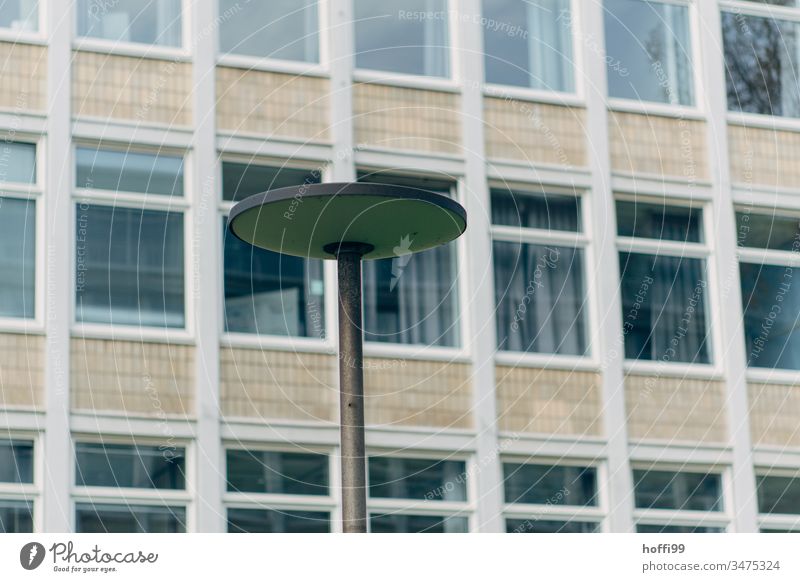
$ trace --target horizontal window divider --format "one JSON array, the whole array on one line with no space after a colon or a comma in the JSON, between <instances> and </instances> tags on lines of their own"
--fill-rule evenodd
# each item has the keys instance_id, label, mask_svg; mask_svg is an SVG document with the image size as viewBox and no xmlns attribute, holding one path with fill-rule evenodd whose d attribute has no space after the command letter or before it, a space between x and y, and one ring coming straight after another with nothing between
<instances>
[{"instance_id":1,"label":"horizontal window divider","mask_svg":"<svg viewBox=\"0 0 800 582\"><path fill-rule=\"evenodd\" d=\"M510 101L524 101L532 104L561 105L559 106L584 108L586 105L586 100L581 96L575 93L543 90L517 86L513 86L487 83L483 88L484 97L504 99Z\"/></svg>"},{"instance_id":2,"label":"horizontal window divider","mask_svg":"<svg viewBox=\"0 0 800 582\"><path fill-rule=\"evenodd\" d=\"M115 192L99 190L74 189L73 196L75 203L79 205L83 203L110 206L117 206L138 209L171 211L180 212L190 208L191 202L184 196L175 196L155 194L143 194L124 192Z\"/></svg>"},{"instance_id":3,"label":"horizontal window divider","mask_svg":"<svg viewBox=\"0 0 800 582\"><path fill-rule=\"evenodd\" d=\"M797 189L794 188L752 184L738 182L733 184L731 192L736 211L745 212L750 210L752 214L769 214L776 211L784 212L788 215L794 216L800 213L800 200L797 195Z\"/></svg>"},{"instance_id":4,"label":"horizontal window divider","mask_svg":"<svg viewBox=\"0 0 800 582\"><path fill-rule=\"evenodd\" d=\"M619 252L625 252L663 256L670 256L680 258L694 258L703 259L708 257L711 252L709 247L704 243L687 242L651 239L640 237L627 237L617 236L617 243Z\"/></svg>"},{"instance_id":5,"label":"horizontal window divider","mask_svg":"<svg viewBox=\"0 0 800 582\"><path fill-rule=\"evenodd\" d=\"M607 99L608 109L613 112L641 114L641 115L671 118L678 120L682 119L695 121L697 120L704 121L706 117L705 113L699 108L695 106L688 106L676 105L654 102L644 102L631 99L615 98Z\"/></svg>"},{"instance_id":6,"label":"horizontal window divider","mask_svg":"<svg viewBox=\"0 0 800 582\"><path fill-rule=\"evenodd\" d=\"M18 318L2 317L0 320L0 334L5 333L40 336L46 334L44 323L37 318Z\"/></svg>"},{"instance_id":7,"label":"horizontal window divider","mask_svg":"<svg viewBox=\"0 0 800 582\"><path fill-rule=\"evenodd\" d=\"M335 357L337 353L333 340L323 340L314 338L281 336L273 336L231 332L227 332L222 335L219 346L229 348L254 349L274 351L293 351L324 354Z\"/></svg>"},{"instance_id":8,"label":"horizontal window divider","mask_svg":"<svg viewBox=\"0 0 800 582\"><path fill-rule=\"evenodd\" d=\"M106 39L76 36L73 40L73 49L79 51L96 52L111 56L123 56L143 58L168 62L191 62L192 54L185 48L174 47L152 44L106 40Z\"/></svg>"},{"instance_id":9,"label":"horizontal window divider","mask_svg":"<svg viewBox=\"0 0 800 582\"><path fill-rule=\"evenodd\" d=\"M3 183L2 188L0 191L0 197L26 199L34 200L41 197L43 190L41 187L32 185Z\"/></svg>"},{"instance_id":10,"label":"horizontal window divider","mask_svg":"<svg viewBox=\"0 0 800 582\"><path fill-rule=\"evenodd\" d=\"M464 513L468 513L474 511L474 505L469 502L453 502L433 500L428 501L422 500L400 499L372 498L370 496L367 501L368 512L378 512L429 515Z\"/></svg>"},{"instance_id":11,"label":"horizontal window divider","mask_svg":"<svg viewBox=\"0 0 800 582\"><path fill-rule=\"evenodd\" d=\"M579 506L548 504L536 504L508 503L504 505L503 513L506 517L515 518L529 518L532 516L544 516L549 519L600 521L606 517L606 513L603 509L592 506Z\"/></svg>"},{"instance_id":12,"label":"horizontal window divider","mask_svg":"<svg viewBox=\"0 0 800 582\"><path fill-rule=\"evenodd\" d=\"M396 344L378 342L364 341L364 357L369 358L376 358L415 361L443 361L455 363L468 363L472 360L467 350L463 348L433 346Z\"/></svg>"},{"instance_id":13,"label":"horizontal window divider","mask_svg":"<svg viewBox=\"0 0 800 582\"><path fill-rule=\"evenodd\" d=\"M217 150L222 151L243 154L251 154L258 157L285 158L290 159L296 158L307 159L330 158L332 154L333 144L329 141L317 139L311 141L307 139L276 136L270 134L253 132L244 128L240 130L220 130L217 134Z\"/></svg>"},{"instance_id":14,"label":"horizontal window divider","mask_svg":"<svg viewBox=\"0 0 800 582\"><path fill-rule=\"evenodd\" d=\"M337 507L337 501L329 495L325 496L257 493L235 492L226 490L223 494L223 501L226 505L246 507L261 506L278 506L287 507L291 506L300 508L313 507L321 507L331 509Z\"/></svg>"},{"instance_id":15,"label":"horizontal window divider","mask_svg":"<svg viewBox=\"0 0 800 582\"><path fill-rule=\"evenodd\" d=\"M738 247L737 252L740 261L748 263L776 266L800 267L800 246L797 251L784 251L768 249L759 249L751 247Z\"/></svg>"},{"instance_id":16,"label":"horizontal window divider","mask_svg":"<svg viewBox=\"0 0 800 582\"><path fill-rule=\"evenodd\" d=\"M190 503L193 499L191 490L145 489L118 487L110 487L84 486L74 485L71 496L79 503L89 502L96 504L110 503L151 504Z\"/></svg>"},{"instance_id":17,"label":"horizontal window divider","mask_svg":"<svg viewBox=\"0 0 800 582\"><path fill-rule=\"evenodd\" d=\"M314 453L324 455L331 455L333 452L333 447L326 445L312 444L302 443L302 444L276 440L275 442L230 440L223 437L223 445L225 450L242 451L267 452L290 453L304 453L302 454ZM252 496L255 493L247 493ZM325 496L313 496L316 498ZM234 491L229 493L238 493Z\"/></svg>"},{"instance_id":18,"label":"horizontal window divider","mask_svg":"<svg viewBox=\"0 0 800 582\"><path fill-rule=\"evenodd\" d=\"M800 118L773 115L734 111L728 111L727 116L728 125L742 126L748 128L795 132L800 132Z\"/></svg>"},{"instance_id":19,"label":"horizontal window divider","mask_svg":"<svg viewBox=\"0 0 800 582\"><path fill-rule=\"evenodd\" d=\"M796 529L800 530L800 514L767 514L761 513L758 517L759 526L762 528L779 528Z\"/></svg>"},{"instance_id":20,"label":"horizontal window divider","mask_svg":"<svg viewBox=\"0 0 800 582\"><path fill-rule=\"evenodd\" d=\"M178 328L167 329L163 328L141 327L134 325L85 323L75 322L71 329L71 338L76 339L96 339L130 341L139 341L151 343L160 343L182 345L194 345L195 341L193 335L184 329Z\"/></svg>"},{"instance_id":21,"label":"horizontal window divider","mask_svg":"<svg viewBox=\"0 0 800 582\"><path fill-rule=\"evenodd\" d=\"M492 238L498 241L536 244L548 246L586 247L589 243L589 239L586 235L570 231L553 231L541 229L511 226L492 226Z\"/></svg>"},{"instance_id":22,"label":"horizontal window divider","mask_svg":"<svg viewBox=\"0 0 800 582\"><path fill-rule=\"evenodd\" d=\"M0 28L0 42L7 42L45 46L49 43L47 35L41 32L37 32L15 31L8 28Z\"/></svg>"},{"instance_id":23,"label":"horizontal window divider","mask_svg":"<svg viewBox=\"0 0 800 582\"><path fill-rule=\"evenodd\" d=\"M737 15L767 17L781 20L800 21L800 7L788 7L763 3L758 3L753 1L729 0L719 0L719 7L722 12L732 12Z\"/></svg>"},{"instance_id":24,"label":"horizontal window divider","mask_svg":"<svg viewBox=\"0 0 800 582\"><path fill-rule=\"evenodd\" d=\"M353 75L353 84L362 83L393 86L403 88L407 88L442 92L457 93L461 93L461 85L455 80L450 78L393 73L363 69L356 69Z\"/></svg>"},{"instance_id":25,"label":"horizontal window divider","mask_svg":"<svg viewBox=\"0 0 800 582\"><path fill-rule=\"evenodd\" d=\"M145 442L149 438L162 433L164 425L164 419L142 413L138 414L122 412L73 410L70 419L70 428L75 439L80 440L106 442L116 441L127 444L131 444L131 437L137 437L137 441ZM179 414L168 414L164 416L170 422L169 426L176 441L176 445L188 446L189 442L196 437L195 420Z\"/></svg>"},{"instance_id":26,"label":"horizontal window divider","mask_svg":"<svg viewBox=\"0 0 800 582\"><path fill-rule=\"evenodd\" d=\"M644 525L694 526L726 528L730 522L729 518L726 514L722 513L714 515L708 515L702 512L671 510L644 510L638 509L634 511L634 520L637 524Z\"/></svg>"},{"instance_id":27,"label":"horizontal window divider","mask_svg":"<svg viewBox=\"0 0 800 582\"><path fill-rule=\"evenodd\" d=\"M25 483L15 484L6 482L2 482L0 485L0 500L14 500L29 499L38 495L39 491L37 485L32 483Z\"/></svg>"},{"instance_id":28,"label":"horizontal window divider","mask_svg":"<svg viewBox=\"0 0 800 582\"><path fill-rule=\"evenodd\" d=\"M73 144L80 147L107 149L137 152L185 155L191 146L193 134L192 126L141 121L111 120L106 118L81 115L83 116L73 119L72 128Z\"/></svg>"},{"instance_id":29,"label":"horizontal window divider","mask_svg":"<svg viewBox=\"0 0 800 582\"><path fill-rule=\"evenodd\" d=\"M678 378L714 380L724 380L724 372L721 367L712 364L677 362L672 361L668 362L660 360L651 361L637 360L624 360L623 369L626 374L641 375L670 378Z\"/></svg>"},{"instance_id":30,"label":"horizontal window divider","mask_svg":"<svg viewBox=\"0 0 800 582\"><path fill-rule=\"evenodd\" d=\"M330 69L323 64L304 61L298 61L233 54L220 54L217 59L217 66L244 69L251 71L269 72L301 76L324 77L329 77Z\"/></svg>"},{"instance_id":31,"label":"horizontal window divider","mask_svg":"<svg viewBox=\"0 0 800 582\"><path fill-rule=\"evenodd\" d=\"M794 386L800 384L800 370L776 369L753 367L748 367L746 373L746 378L748 382L762 383L767 384L777 384Z\"/></svg>"},{"instance_id":32,"label":"horizontal window divider","mask_svg":"<svg viewBox=\"0 0 800 582\"><path fill-rule=\"evenodd\" d=\"M757 477L763 476L766 477L782 477L795 479L800 478L800 468L796 467L777 467L773 466L765 467L759 467L759 463L755 462L755 472ZM788 515L795 515L800 516L800 508L799 506L796 514L785 514ZM764 514L767 515L777 515L775 514Z\"/></svg>"},{"instance_id":33,"label":"horizontal window divider","mask_svg":"<svg viewBox=\"0 0 800 582\"><path fill-rule=\"evenodd\" d=\"M711 181L705 180L690 180L684 177L669 176L647 173L636 173L613 171L611 181L611 188L615 194L615 199L643 202L664 203L665 198L669 199L671 205L702 208L703 203L713 201L713 193Z\"/></svg>"},{"instance_id":34,"label":"horizontal window divider","mask_svg":"<svg viewBox=\"0 0 800 582\"><path fill-rule=\"evenodd\" d=\"M545 370L552 369L568 371L600 371L600 362L590 357L568 355L526 352L517 352L498 350L495 354L495 364L502 365L535 368L540 368Z\"/></svg>"}]
</instances>

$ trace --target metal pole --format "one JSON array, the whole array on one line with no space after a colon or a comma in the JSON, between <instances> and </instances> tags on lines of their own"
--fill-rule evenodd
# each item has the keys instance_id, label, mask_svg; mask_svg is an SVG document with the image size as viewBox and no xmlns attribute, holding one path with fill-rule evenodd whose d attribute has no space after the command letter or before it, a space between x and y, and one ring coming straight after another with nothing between
<instances>
[{"instance_id":1,"label":"metal pole","mask_svg":"<svg viewBox=\"0 0 800 582\"><path fill-rule=\"evenodd\" d=\"M361 272L361 256L370 249L363 245L342 243L336 250L337 262L339 302L339 368L340 390L340 424L342 491L342 510L343 532L348 533L365 533L367 529L365 442L364 433L363 374L362 301Z\"/></svg>"}]
</instances>

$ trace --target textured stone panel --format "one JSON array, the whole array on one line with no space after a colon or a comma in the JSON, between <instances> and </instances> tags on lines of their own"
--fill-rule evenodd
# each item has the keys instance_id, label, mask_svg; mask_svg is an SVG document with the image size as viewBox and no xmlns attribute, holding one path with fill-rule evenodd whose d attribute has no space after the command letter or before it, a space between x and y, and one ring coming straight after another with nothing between
<instances>
[{"instance_id":1,"label":"textured stone panel","mask_svg":"<svg viewBox=\"0 0 800 582\"><path fill-rule=\"evenodd\" d=\"M728 125L728 133L729 153L731 169L731 178L734 183L743 186L775 186L785 188L800 188L800 166L797 162L800 157L800 133L734 125Z\"/></svg>"},{"instance_id":2,"label":"textured stone panel","mask_svg":"<svg viewBox=\"0 0 800 582\"><path fill-rule=\"evenodd\" d=\"M0 109L6 109L14 111L44 111L46 107L47 48L42 46L20 43L0 42Z\"/></svg>"},{"instance_id":3,"label":"textured stone panel","mask_svg":"<svg viewBox=\"0 0 800 582\"><path fill-rule=\"evenodd\" d=\"M0 334L0 406L6 407L41 408L44 403L44 357L45 339L41 336L14 334Z\"/></svg>"},{"instance_id":4,"label":"textured stone panel","mask_svg":"<svg viewBox=\"0 0 800 582\"><path fill-rule=\"evenodd\" d=\"M755 383L749 383L748 388L750 407L750 418L751 436L754 446L775 446L793 448L800 448L800 386L790 385Z\"/></svg>"}]
</instances>

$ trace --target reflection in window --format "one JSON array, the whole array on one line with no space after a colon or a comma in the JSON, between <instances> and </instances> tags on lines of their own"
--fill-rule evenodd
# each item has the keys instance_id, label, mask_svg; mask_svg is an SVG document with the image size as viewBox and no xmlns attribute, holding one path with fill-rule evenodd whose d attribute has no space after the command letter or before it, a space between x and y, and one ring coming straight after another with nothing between
<instances>
[{"instance_id":1,"label":"reflection in window","mask_svg":"<svg viewBox=\"0 0 800 582\"><path fill-rule=\"evenodd\" d=\"M722 11L722 28L727 84L728 110L777 116L800 117L800 93L798 89L798 78L800 74L798 55L800 35L800 25L794 22L765 17Z\"/></svg>"},{"instance_id":2,"label":"reflection in window","mask_svg":"<svg viewBox=\"0 0 800 582\"><path fill-rule=\"evenodd\" d=\"M33 442L31 441L0 439L0 483L33 483Z\"/></svg>"},{"instance_id":3,"label":"reflection in window","mask_svg":"<svg viewBox=\"0 0 800 582\"><path fill-rule=\"evenodd\" d=\"M624 201L616 201L616 211L619 236L649 238L659 240L664 240L702 243L702 210L697 208L674 206L660 204Z\"/></svg>"},{"instance_id":4,"label":"reflection in window","mask_svg":"<svg viewBox=\"0 0 800 582\"><path fill-rule=\"evenodd\" d=\"M370 532L375 533L468 533L468 521L466 517L454 516L414 515L394 513L388 514L370 514Z\"/></svg>"},{"instance_id":5,"label":"reflection in window","mask_svg":"<svg viewBox=\"0 0 800 582\"><path fill-rule=\"evenodd\" d=\"M237 0L220 0L219 9L220 51L224 53L274 59L309 62L319 62L319 42L317 4L317 0L271 0L267 2L241 2Z\"/></svg>"},{"instance_id":6,"label":"reflection in window","mask_svg":"<svg viewBox=\"0 0 800 582\"><path fill-rule=\"evenodd\" d=\"M39 19L38 12L38 0L4 0L0 5L0 28L6 28L13 31L32 32L37 32Z\"/></svg>"},{"instance_id":7,"label":"reflection in window","mask_svg":"<svg viewBox=\"0 0 800 582\"><path fill-rule=\"evenodd\" d=\"M129 192L173 196L183 196L183 158L179 156L144 153L120 150L108 150L89 148L77 148L76 153L76 186L79 188L105 190L115 192Z\"/></svg>"},{"instance_id":8,"label":"reflection in window","mask_svg":"<svg viewBox=\"0 0 800 582\"><path fill-rule=\"evenodd\" d=\"M0 500L0 533L29 533L33 531L33 505L31 501L17 500Z\"/></svg>"},{"instance_id":9,"label":"reflection in window","mask_svg":"<svg viewBox=\"0 0 800 582\"><path fill-rule=\"evenodd\" d=\"M700 526L694 525L665 525L643 524L637 524L636 529L637 533L725 533L725 528L719 527Z\"/></svg>"},{"instance_id":10,"label":"reflection in window","mask_svg":"<svg viewBox=\"0 0 800 582\"><path fill-rule=\"evenodd\" d=\"M534 518L528 519L514 519L506 518L506 533L593 533L598 531L599 524L591 522L551 520Z\"/></svg>"},{"instance_id":11,"label":"reflection in window","mask_svg":"<svg viewBox=\"0 0 800 582\"><path fill-rule=\"evenodd\" d=\"M274 494L305 495L327 495L329 478L328 456L323 454L297 453L230 449L226 451L227 467L227 490L232 491Z\"/></svg>"},{"instance_id":12,"label":"reflection in window","mask_svg":"<svg viewBox=\"0 0 800 582\"><path fill-rule=\"evenodd\" d=\"M708 473L678 472L655 470L634 470L635 507L643 509L658 509L704 511L714 511L719 512L723 510L721 480L720 475Z\"/></svg>"},{"instance_id":13,"label":"reflection in window","mask_svg":"<svg viewBox=\"0 0 800 582\"><path fill-rule=\"evenodd\" d=\"M285 166L281 167L261 165L257 164L231 162L225 161L222 165L222 190L223 200L237 202L249 196L284 187L320 183L320 171L294 168Z\"/></svg>"},{"instance_id":14,"label":"reflection in window","mask_svg":"<svg viewBox=\"0 0 800 582\"><path fill-rule=\"evenodd\" d=\"M386 457L371 457L368 464L369 484L369 495L373 498L409 499L433 501L466 501L466 484L465 463L461 461L439 461L435 460Z\"/></svg>"},{"instance_id":15,"label":"reflection in window","mask_svg":"<svg viewBox=\"0 0 800 582\"><path fill-rule=\"evenodd\" d=\"M685 5L639 0L604 0L605 14L605 34L609 96L613 97L678 105L692 105L694 101L692 58L688 9Z\"/></svg>"},{"instance_id":16,"label":"reflection in window","mask_svg":"<svg viewBox=\"0 0 800 582\"><path fill-rule=\"evenodd\" d=\"M356 68L422 76L445 77L450 76L449 53L448 0L385 0L379 3L372 0L354 0Z\"/></svg>"},{"instance_id":17,"label":"reflection in window","mask_svg":"<svg viewBox=\"0 0 800 582\"><path fill-rule=\"evenodd\" d=\"M755 214L748 212L736 212L737 224L737 241L739 246L744 247L757 248L782 251L800 251L800 219L796 217L782 216L775 214Z\"/></svg>"},{"instance_id":18,"label":"reflection in window","mask_svg":"<svg viewBox=\"0 0 800 582\"><path fill-rule=\"evenodd\" d=\"M36 234L35 201L2 197L0 201L0 265L3 275L0 285L0 317L33 318L35 314L35 301L36 287L35 282L36 260Z\"/></svg>"},{"instance_id":19,"label":"reflection in window","mask_svg":"<svg viewBox=\"0 0 800 582\"><path fill-rule=\"evenodd\" d=\"M765 514L789 514L800 515L800 477L765 476L760 474L756 480L759 512Z\"/></svg>"},{"instance_id":20,"label":"reflection in window","mask_svg":"<svg viewBox=\"0 0 800 582\"><path fill-rule=\"evenodd\" d=\"M76 279L76 317L79 322L164 327L183 327L185 322L184 305L183 217L180 213L94 205L82 203L77 206Z\"/></svg>"},{"instance_id":21,"label":"reflection in window","mask_svg":"<svg viewBox=\"0 0 800 582\"><path fill-rule=\"evenodd\" d=\"M181 47L182 30L181 13L181 0L153 0L146 2L139 0L117 0L109 1L87 0L78 0L76 9L79 36L102 39L117 42L129 42L172 47Z\"/></svg>"},{"instance_id":22,"label":"reflection in window","mask_svg":"<svg viewBox=\"0 0 800 582\"><path fill-rule=\"evenodd\" d=\"M570 0L538 0L534 2L523 0L483 0L483 17L496 25L484 27L485 78L487 83L526 87L551 91L573 92L574 88L572 60L572 50Z\"/></svg>"},{"instance_id":23,"label":"reflection in window","mask_svg":"<svg viewBox=\"0 0 800 582\"><path fill-rule=\"evenodd\" d=\"M8 183L15 183L34 184L36 181L36 144L17 142L5 142L0 144L0 188Z\"/></svg>"},{"instance_id":24,"label":"reflection in window","mask_svg":"<svg viewBox=\"0 0 800 582\"><path fill-rule=\"evenodd\" d=\"M171 507L136 505L77 503L76 508L76 533L184 533L186 529L186 512L184 507Z\"/></svg>"},{"instance_id":25,"label":"reflection in window","mask_svg":"<svg viewBox=\"0 0 800 582\"><path fill-rule=\"evenodd\" d=\"M503 463L505 496L506 503L583 506L597 506L596 469L587 467L543 465L526 463Z\"/></svg>"},{"instance_id":26,"label":"reflection in window","mask_svg":"<svg viewBox=\"0 0 800 582\"><path fill-rule=\"evenodd\" d=\"M232 533L328 533L330 529L330 514L326 512L286 510L282 509L268 509L229 508L227 512L227 532Z\"/></svg>"},{"instance_id":27,"label":"reflection in window","mask_svg":"<svg viewBox=\"0 0 800 582\"><path fill-rule=\"evenodd\" d=\"M76 485L81 486L154 489L172 489L179 490L185 488L185 457L183 448L163 448L155 446L144 446L96 443L76 443Z\"/></svg>"}]
</instances>

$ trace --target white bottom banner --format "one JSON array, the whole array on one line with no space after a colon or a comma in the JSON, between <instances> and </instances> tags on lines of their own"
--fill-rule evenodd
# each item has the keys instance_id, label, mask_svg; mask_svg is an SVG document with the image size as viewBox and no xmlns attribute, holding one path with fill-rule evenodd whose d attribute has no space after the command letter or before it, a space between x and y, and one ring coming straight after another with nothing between
<instances>
[{"instance_id":1,"label":"white bottom banner","mask_svg":"<svg viewBox=\"0 0 800 582\"><path fill-rule=\"evenodd\" d=\"M385 535L301 534L7 534L0 536L0 577L4 580L159 580L182 581L224 578L229 581L258 579L265 580L458 580L537 579L594 580L800 580L799 536L788 534L647 534L543 534L521 535L494 534L448 535L393 534Z\"/></svg>"}]
</instances>

